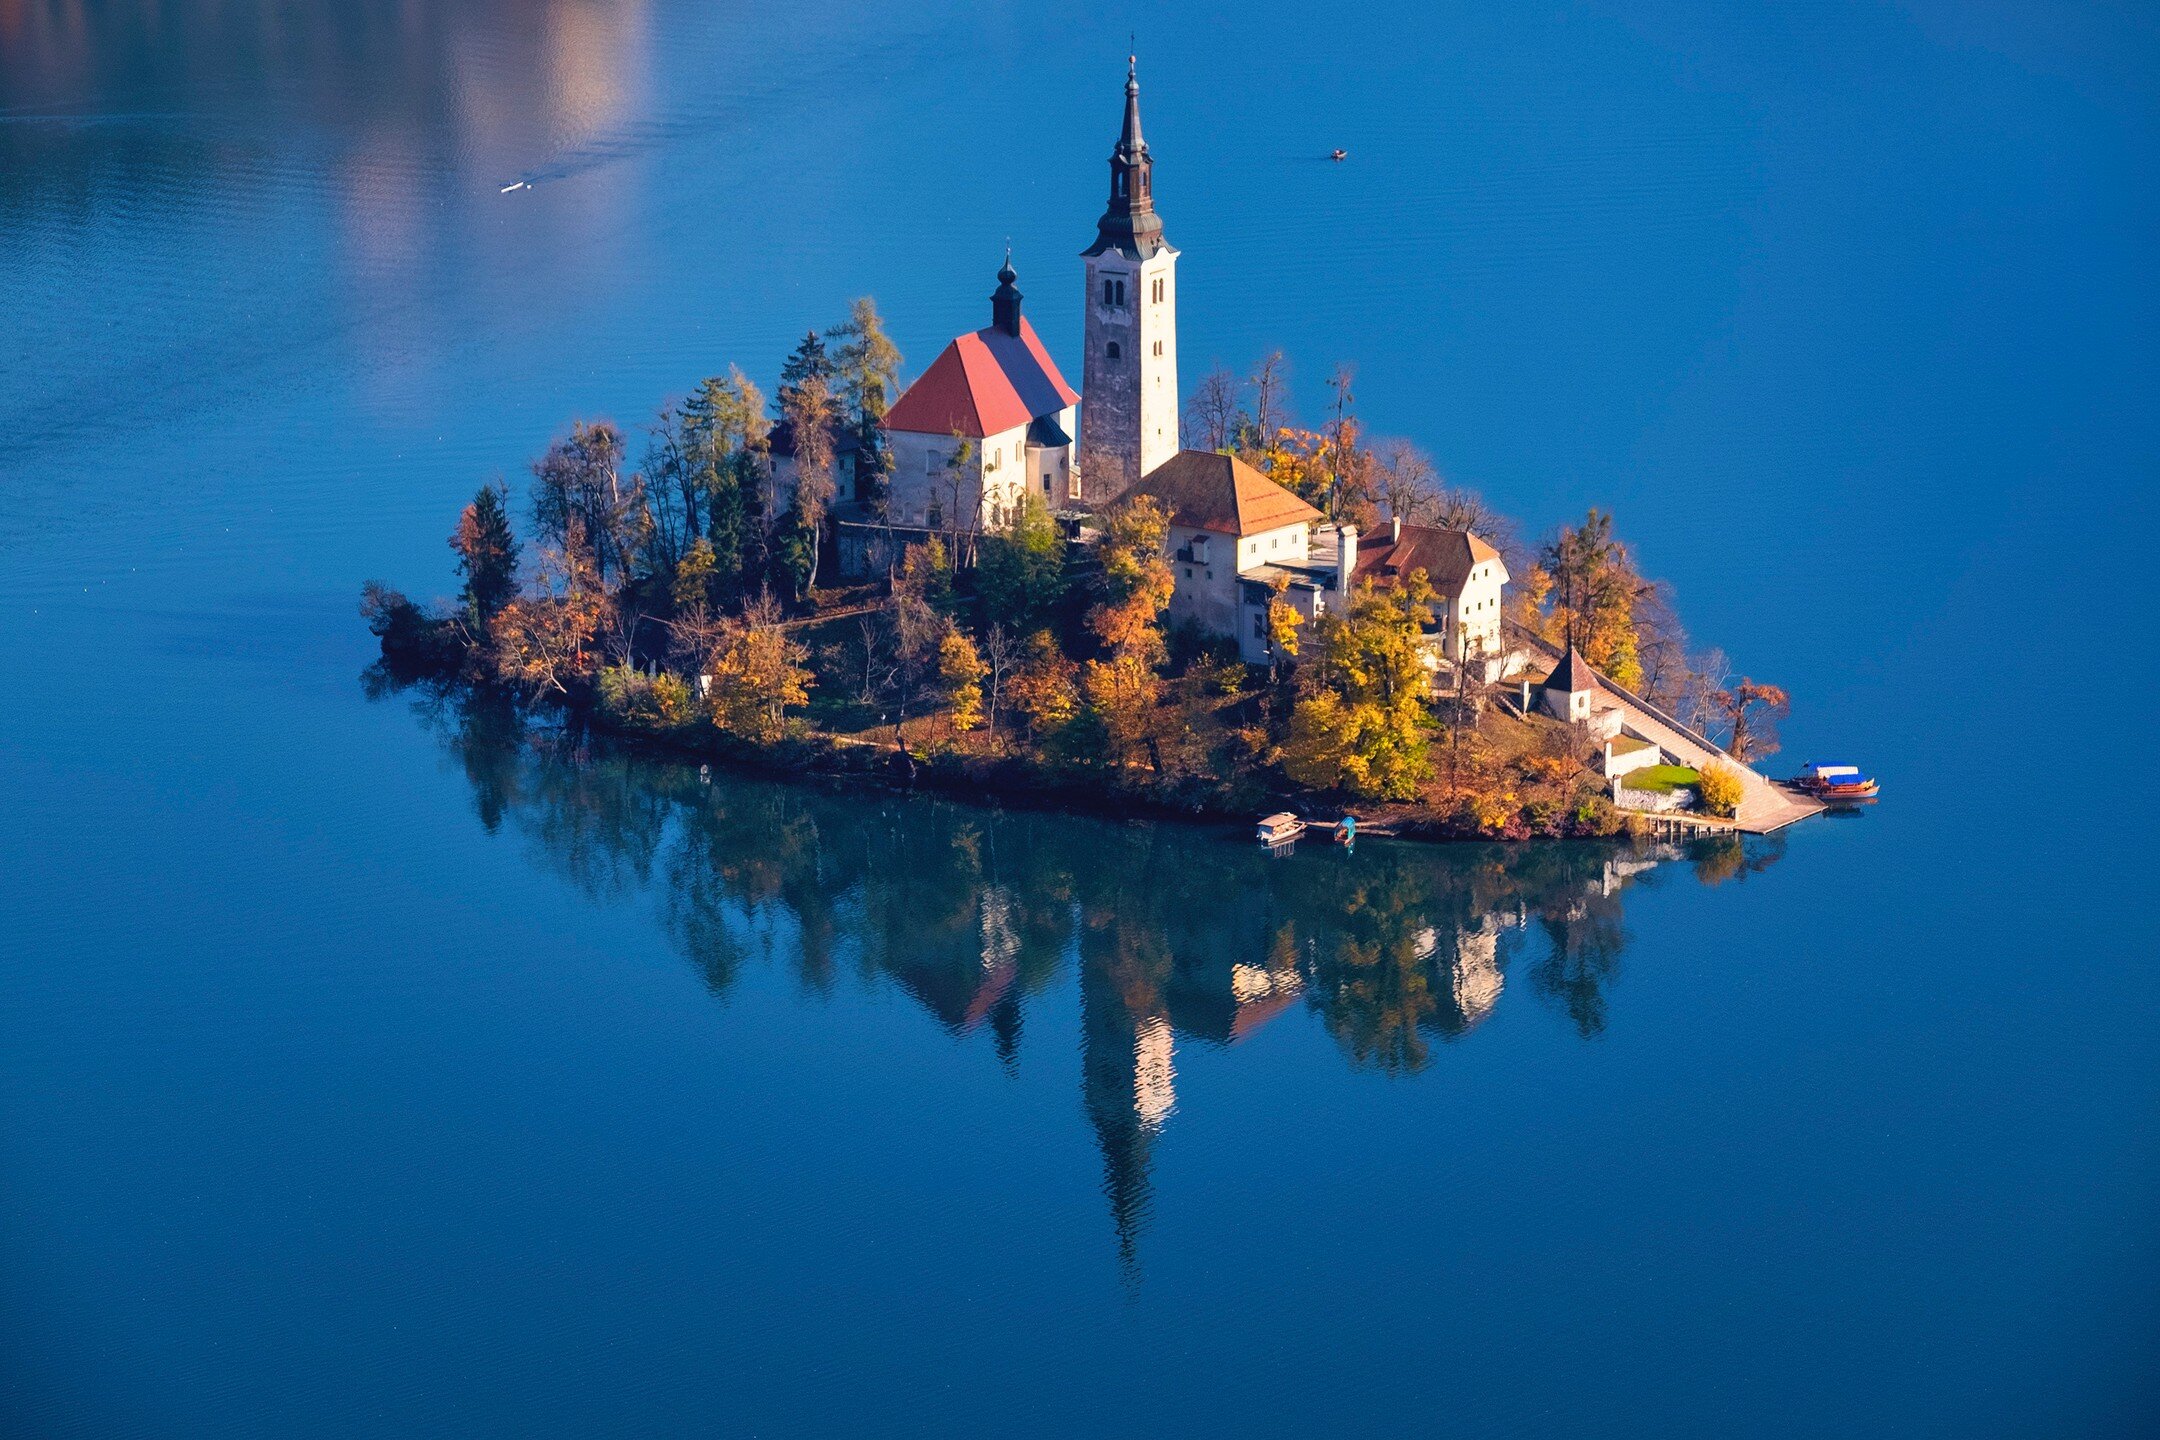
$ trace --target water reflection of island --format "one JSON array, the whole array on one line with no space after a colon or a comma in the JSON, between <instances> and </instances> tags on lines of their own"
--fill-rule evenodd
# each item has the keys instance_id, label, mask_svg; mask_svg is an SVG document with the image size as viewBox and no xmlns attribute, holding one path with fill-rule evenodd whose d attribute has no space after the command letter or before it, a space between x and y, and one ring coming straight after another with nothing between
<instances>
[{"instance_id":1,"label":"water reflection of island","mask_svg":"<svg viewBox=\"0 0 2160 1440\"><path fill-rule=\"evenodd\" d=\"M446 709L433 712L472 785L482 825L528 836L540 860L589 893L613 897L654 890L668 933L717 995L761 958L792 965L806 990L825 994L846 976L897 986L957 1036L985 1030L1008 1066L1016 1060L1028 1001L1076 964L1082 1010L1082 1096L1099 1143L1121 1251L1129 1261L1148 1206L1150 1147L1175 1108L1177 1044L1235 1045L1288 1009L1303 1004L1356 1066L1412 1074L1431 1063L1434 1043L1460 1039L1489 1017L1516 976L1589 1038L1606 1025L1606 997L1625 947L1621 892L1681 860L1708 884L1756 872L1778 858L1776 843L1647 848L1572 842L1537 845L1381 845L1272 861L1251 846L1185 827L994 811L929 798L828 792L518 739L502 726Z\"/></svg>"}]
</instances>

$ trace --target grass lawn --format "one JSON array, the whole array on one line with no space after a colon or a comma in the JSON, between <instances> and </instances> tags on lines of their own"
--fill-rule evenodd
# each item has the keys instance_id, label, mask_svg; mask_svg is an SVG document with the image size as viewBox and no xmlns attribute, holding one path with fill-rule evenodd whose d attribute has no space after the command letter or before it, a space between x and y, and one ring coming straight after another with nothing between
<instances>
[{"instance_id":1,"label":"grass lawn","mask_svg":"<svg viewBox=\"0 0 2160 1440\"><path fill-rule=\"evenodd\" d=\"M1698 770L1690 767L1671 765L1656 765L1629 772L1622 777L1622 784L1627 788L1650 793L1670 793L1678 788L1696 785L1700 778Z\"/></svg>"}]
</instances>

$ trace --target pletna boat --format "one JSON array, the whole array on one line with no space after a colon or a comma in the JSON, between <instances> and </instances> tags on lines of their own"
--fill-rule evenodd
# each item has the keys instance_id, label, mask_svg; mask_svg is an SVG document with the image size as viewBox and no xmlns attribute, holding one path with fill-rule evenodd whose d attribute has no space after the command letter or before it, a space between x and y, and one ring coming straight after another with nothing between
<instances>
[{"instance_id":1,"label":"pletna boat","mask_svg":"<svg viewBox=\"0 0 2160 1440\"><path fill-rule=\"evenodd\" d=\"M1858 801L1875 799L1880 791L1878 783L1874 778L1863 775L1857 766L1842 764L1812 763L1790 782L1793 788L1827 801Z\"/></svg>"},{"instance_id":2,"label":"pletna boat","mask_svg":"<svg viewBox=\"0 0 2160 1440\"><path fill-rule=\"evenodd\" d=\"M1287 846L1304 834L1306 826L1303 820L1288 812L1279 812L1262 818L1257 824L1256 837L1263 848L1274 849Z\"/></svg>"}]
</instances>

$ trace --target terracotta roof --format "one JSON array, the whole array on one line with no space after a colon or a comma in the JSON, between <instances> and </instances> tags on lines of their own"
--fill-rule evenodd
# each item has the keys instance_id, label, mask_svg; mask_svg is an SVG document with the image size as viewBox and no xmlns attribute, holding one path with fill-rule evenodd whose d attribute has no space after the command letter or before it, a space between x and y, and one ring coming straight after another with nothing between
<instances>
[{"instance_id":1,"label":"terracotta roof","mask_svg":"<svg viewBox=\"0 0 2160 1440\"><path fill-rule=\"evenodd\" d=\"M1480 563L1500 561L1499 555L1489 544L1468 531L1404 524L1398 537L1386 529L1359 538L1357 559L1352 578L1353 585L1367 581L1382 589L1416 570L1423 570L1438 593L1451 596L1459 594L1471 570Z\"/></svg>"},{"instance_id":2,"label":"terracotta roof","mask_svg":"<svg viewBox=\"0 0 2160 1440\"><path fill-rule=\"evenodd\" d=\"M1150 496L1162 504L1173 524L1225 534L1244 536L1323 518L1314 507L1234 457L1210 451L1184 450L1158 466L1121 498Z\"/></svg>"},{"instance_id":3,"label":"terracotta roof","mask_svg":"<svg viewBox=\"0 0 2160 1440\"><path fill-rule=\"evenodd\" d=\"M887 430L944 435L958 434L980 438L1023 426L1044 415L1054 415L1079 399L1060 373L1030 323L1022 317L1017 337L993 326L955 338L893 406L882 423Z\"/></svg>"}]
</instances>

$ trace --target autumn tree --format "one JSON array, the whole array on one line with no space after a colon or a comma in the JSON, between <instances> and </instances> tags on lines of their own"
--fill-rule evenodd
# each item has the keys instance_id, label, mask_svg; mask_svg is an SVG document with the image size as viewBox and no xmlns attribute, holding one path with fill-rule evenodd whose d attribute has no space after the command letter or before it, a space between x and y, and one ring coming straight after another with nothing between
<instances>
[{"instance_id":1,"label":"autumn tree","mask_svg":"<svg viewBox=\"0 0 2160 1440\"><path fill-rule=\"evenodd\" d=\"M1315 459L1322 476L1321 507L1330 520L1339 522L1354 513L1365 500L1369 485L1368 469L1370 461L1358 447L1359 426L1355 415L1354 366L1339 364L1327 382L1333 396L1330 406L1330 417Z\"/></svg>"},{"instance_id":2,"label":"autumn tree","mask_svg":"<svg viewBox=\"0 0 2160 1440\"><path fill-rule=\"evenodd\" d=\"M583 537L578 547L589 552L598 582L627 580L652 524L641 476L622 477L623 438L614 424L574 422L570 435L553 443L533 465L532 505L537 536L560 551L568 549L573 522Z\"/></svg>"},{"instance_id":3,"label":"autumn tree","mask_svg":"<svg viewBox=\"0 0 2160 1440\"><path fill-rule=\"evenodd\" d=\"M792 576L799 594L807 594L815 585L824 522L835 493L833 432L838 410L828 379L812 372L782 391L782 405L794 444L794 492L790 513L791 522L787 548Z\"/></svg>"},{"instance_id":4,"label":"autumn tree","mask_svg":"<svg viewBox=\"0 0 2160 1440\"><path fill-rule=\"evenodd\" d=\"M1299 630L1305 623L1305 617L1287 601L1288 578L1278 575L1270 584L1270 596L1266 613L1265 624L1271 682L1279 684L1282 680L1285 663L1298 655L1300 646Z\"/></svg>"},{"instance_id":5,"label":"autumn tree","mask_svg":"<svg viewBox=\"0 0 2160 1440\"><path fill-rule=\"evenodd\" d=\"M1031 637L1005 688L1006 697L1021 721L1028 740L1035 741L1053 733L1073 719L1079 704L1078 667L1064 654L1049 631L1043 630Z\"/></svg>"},{"instance_id":6,"label":"autumn tree","mask_svg":"<svg viewBox=\"0 0 2160 1440\"><path fill-rule=\"evenodd\" d=\"M939 642L938 675L950 707L950 723L956 733L968 731L981 723L983 708L983 681L987 668L975 644L964 631L955 627L947 630Z\"/></svg>"},{"instance_id":7,"label":"autumn tree","mask_svg":"<svg viewBox=\"0 0 2160 1440\"><path fill-rule=\"evenodd\" d=\"M1639 639L1633 612L1646 584L1637 573L1625 546L1614 537L1610 515L1593 508L1579 527L1562 527L1541 550L1537 566L1549 579L1549 609L1542 628L1546 640L1557 645L1572 641L1596 668L1622 686L1631 688L1640 682Z\"/></svg>"},{"instance_id":8,"label":"autumn tree","mask_svg":"<svg viewBox=\"0 0 2160 1440\"><path fill-rule=\"evenodd\" d=\"M707 377L684 399L663 404L648 427L642 470L653 521L649 562L657 573L665 574L701 535L714 539L716 563L724 575L733 575L740 550L740 499L733 494L735 478L730 462L740 449L763 449L769 424L764 418L764 396L733 367L727 376Z\"/></svg>"},{"instance_id":9,"label":"autumn tree","mask_svg":"<svg viewBox=\"0 0 2160 1440\"><path fill-rule=\"evenodd\" d=\"M1712 700L1728 731L1727 752L1744 763L1765 757L1779 750L1778 723L1789 714L1789 696L1781 687L1743 677L1737 683L1715 693Z\"/></svg>"},{"instance_id":10,"label":"autumn tree","mask_svg":"<svg viewBox=\"0 0 2160 1440\"><path fill-rule=\"evenodd\" d=\"M857 479L859 495L875 506L882 506L892 474L892 459L885 447L882 422L897 390L902 355L889 336L873 299L866 296L853 301L848 319L830 333L839 341L831 356L848 422L853 428L857 445Z\"/></svg>"},{"instance_id":11,"label":"autumn tree","mask_svg":"<svg viewBox=\"0 0 2160 1440\"><path fill-rule=\"evenodd\" d=\"M1345 611L1325 615L1313 626L1312 653L1301 674L1307 691L1293 712L1284 766L1298 783L1372 798L1410 800L1431 773L1428 701L1431 676L1425 662L1424 629L1432 622L1435 593L1423 572L1415 571L1387 591L1361 586Z\"/></svg>"},{"instance_id":12,"label":"autumn tree","mask_svg":"<svg viewBox=\"0 0 2160 1440\"><path fill-rule=\"evenodd\" d=\"M807 703L812 674L803 664L807 653L782 628L777 608L768 601L752 605L743 615L728 622L712 664L709 700L713 721L721 729L764 744L776 741L786 734L787 712Z\"/></svg>"},{"instance_id":13,"label":"autumn tree","mask_svg":"<svg viewBox=\"0 0 2160 1440\"><path fill-rule=\"evenodd\" d=\"M598 570L587 546L581 519L574 513L568 517L562 545L539 547L533 580L525 594L506 604L495 620L498 671L506 678L526 685L535 691L567 695L573 686L587 680L594 667L593 645L607 603Z\"/></svg>"},{"instance_id":14,"label":"autumn tree","mask_svg":"<svg viewBox=\"0 0 2160 1440\"><path fill-rule=\"evenodd\" d=\"M507 511L508 489L499 481L482 487L462 512L449 543L458 556L457 569L465 577L460 599L465 621L476 635L485 636L496 615L515 597L518 554Z\"/></svg>"},{"instance_id":15,"label":"autumn tree","mask_svg":"<svg viewBox=\"0 0 2160 1440\"><path fill-rule=\"evenodd\" d=\"M700 536L677 566L670 593L675 613L669 624L670 637L669 658L686 674L701 675L724 637L724 624L715 607L715 590L720 577L715 552L710 540Z\"/></svg>"},{"instance_id":16,"label":"autumn tree","mask_svg":"<svg viewBox=\"0 0 2160 1440\"><path fill-rule=\"evenodd\" d=\"M907 547L894 583L886 620L890 639L879 677L881 698L889 704L896 749L913 764L906 745L906 722L929 707L941 695L943 642L953 628L952 568L942 543L934 538Z\"/></svg>"},{"instance_id":17,"label":"autumn tree","mask_svg":"<svg viewBox=\"0 0 2160 1440\"><path fill-rule=\"evenodd\" d=\"M1728 817L1734 816L1744 797L1744 783L1740 772L1733 766L1719 762L1714 762L1703 767L1698 773L1697 792L1705 809L1714 815Z\"/></svg>"},{"instance_id":18,"label":"autumn tree","mask_svg":"<svg viewBox=\"0 0 2160 1440\"><path fill-rule=\"evenodd\" d=\"M1105 649L1106 658L1089 661L1080 674L1081 692L1103 728L1113 759L1121 763L1133 745L1146 744L1155 769L1161 770L1160 749L1152 724L1159 695L1158 669L1167 655L1160 619L1173 593L1173 574L1163 551L1169 523L1161 505L1151 497L1143 496L1109 512L1098 551L1103 568L1101 601L1089 610L1086 623Z\"/></svg>"}]
</instances>

